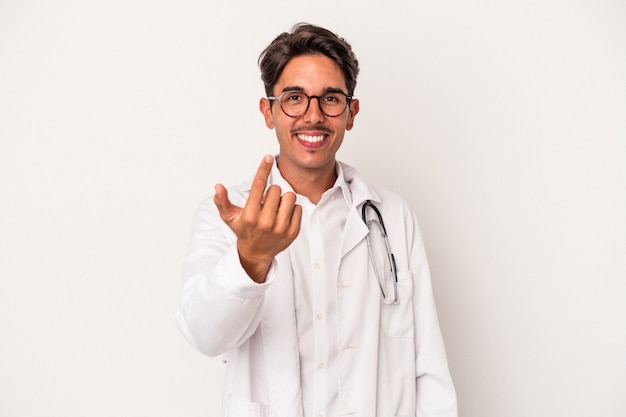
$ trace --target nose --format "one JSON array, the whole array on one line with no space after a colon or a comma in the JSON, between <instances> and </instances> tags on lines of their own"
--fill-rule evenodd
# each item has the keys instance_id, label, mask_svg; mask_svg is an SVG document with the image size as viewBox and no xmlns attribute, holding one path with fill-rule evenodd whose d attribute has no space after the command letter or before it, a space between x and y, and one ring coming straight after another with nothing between
<instances>
[{"instance_id":1,"label":"nose","mask_svg":"<svg viewBox=\"0 0 626 417\"><path fill-rule=\"evenodd\" d=\"M324 120L324 115L321 110L320 101L320 96L309 96L309 105L306 111L303 115L303 119L307 122L316 123L320 122ZM318 100L315 105L312 101L314 99Z\"/></svg>"}]
</instances>

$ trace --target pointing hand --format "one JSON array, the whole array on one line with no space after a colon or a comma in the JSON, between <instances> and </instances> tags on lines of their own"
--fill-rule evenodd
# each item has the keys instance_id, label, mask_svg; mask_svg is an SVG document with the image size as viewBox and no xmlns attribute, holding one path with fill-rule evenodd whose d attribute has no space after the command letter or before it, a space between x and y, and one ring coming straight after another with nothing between
<instances>
[{"instance_id":1,"label":"pointing hand","mask_svg":"<svg viewBox=\"0 0 626 417\"><path fill-rule=\"evenodd\" d=\"M294 193L288 192L283 195L279 186L272 185L265 190L274 159L267 154L260 164L253 181L249 197L243 208L236 206L229 200L226 188L221 184L216 184L214 200L221 217L237 236L237 247L241 264L244 269L253 280L260 283L265 281L266 276L272 261L276 255L288 247L298 235L302 216L302 207L296 204L296 197Z\"/></svg>"}]
</instances>

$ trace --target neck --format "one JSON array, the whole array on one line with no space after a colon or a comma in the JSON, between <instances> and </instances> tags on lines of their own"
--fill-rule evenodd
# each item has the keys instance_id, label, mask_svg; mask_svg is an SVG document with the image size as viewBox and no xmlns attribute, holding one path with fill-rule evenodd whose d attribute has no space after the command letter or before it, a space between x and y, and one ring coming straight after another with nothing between
<instances>
[{"instance_id":1,"label":"neck","mask_svg":"<svg viewBox=\"0 0 626 417\"><path fill-rule=\"evenodd\" d=\"M291 173L282 169L279 162L278 168L285 179L297 194L307 197L313 204L317 204L321 199L324 192L333 187L336 181L337 177L336 171L334 165L328 170L313 169L306 171L299 171Z\"/></svg>"}]
</instances>

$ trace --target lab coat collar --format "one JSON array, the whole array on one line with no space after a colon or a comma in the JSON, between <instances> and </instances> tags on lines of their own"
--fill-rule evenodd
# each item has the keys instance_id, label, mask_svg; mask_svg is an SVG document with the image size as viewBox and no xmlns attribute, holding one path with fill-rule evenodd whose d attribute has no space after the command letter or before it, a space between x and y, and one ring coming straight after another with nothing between
<instances>
[{"instance_id":1,"label":"lab coat collar","mask_svg":"<svg viewBox=\"0 0 626 417\"><path fill-rule=\"evenodd\" d=\"M374 202L380 202L381 200L375 189L369 186L355 168L354 168L349 165L342 162L337 162L337 169L338 177L340 172L343 173L342 177L349 188L351 197L351 202L352 207L360 207L366 200L370 200Z\"/></svg>"}]
</instances>

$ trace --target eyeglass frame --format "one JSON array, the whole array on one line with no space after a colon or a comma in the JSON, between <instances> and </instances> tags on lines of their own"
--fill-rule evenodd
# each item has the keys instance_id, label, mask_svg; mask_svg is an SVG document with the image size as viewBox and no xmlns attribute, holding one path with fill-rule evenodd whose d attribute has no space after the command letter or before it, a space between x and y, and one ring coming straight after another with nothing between
<instances>
[{"instance_id":1,"label":"eyeglass frame","mask_svg":"<svg viewBox=\"0 0 626 417\"><path fill-rule=\"evenodd\" d=\"M328 117L338 117L345 113L346 109L349 107L350 103L354 98L355 96L349 95L338 89L331 89L326 91L320 95L308 95L302 91L298 90L291 90L285 91L279 96L267 96L267 98L270 102L277 101L283 113L289 117L295 118L302 117L308 110L310 106L311 99L316 98L318 102L318 106L321 113ZM299 93L307 97L307 105L304 111L300 115L294 116L287 113L283 107L282 103L282 99L285 95L290 93ZM339 114L335 115L328 115L322 108L321 102L322 104L321 98L330 93L339 93L345 96L346 100L346 104L343 110Z\"/></svg>"},{"instance_id":2,"label":"eyeglass frame","mask_svg":"<svg viewBox=\"0 0 626 417\"><path fill-rule=\"evenodd\" d=\"M380 212L374 204L369 199L362 205L361 215L364 222L369 230L371 224L375 224L383 237L390 265L390 269L393 275L393 298L388 297L383 288L384 279L381 278L375 262L368 233L366 240L368 248L368 252L371 264L379 284L379 286L383 296L383 302L388 305L391 304L399 304L397 287L398 279L397 269L395 259L390 247L387 232ZM368 207L374 210L377 216L377 219L367 220L366 210Z\"/></svg>"}]
</instances>

